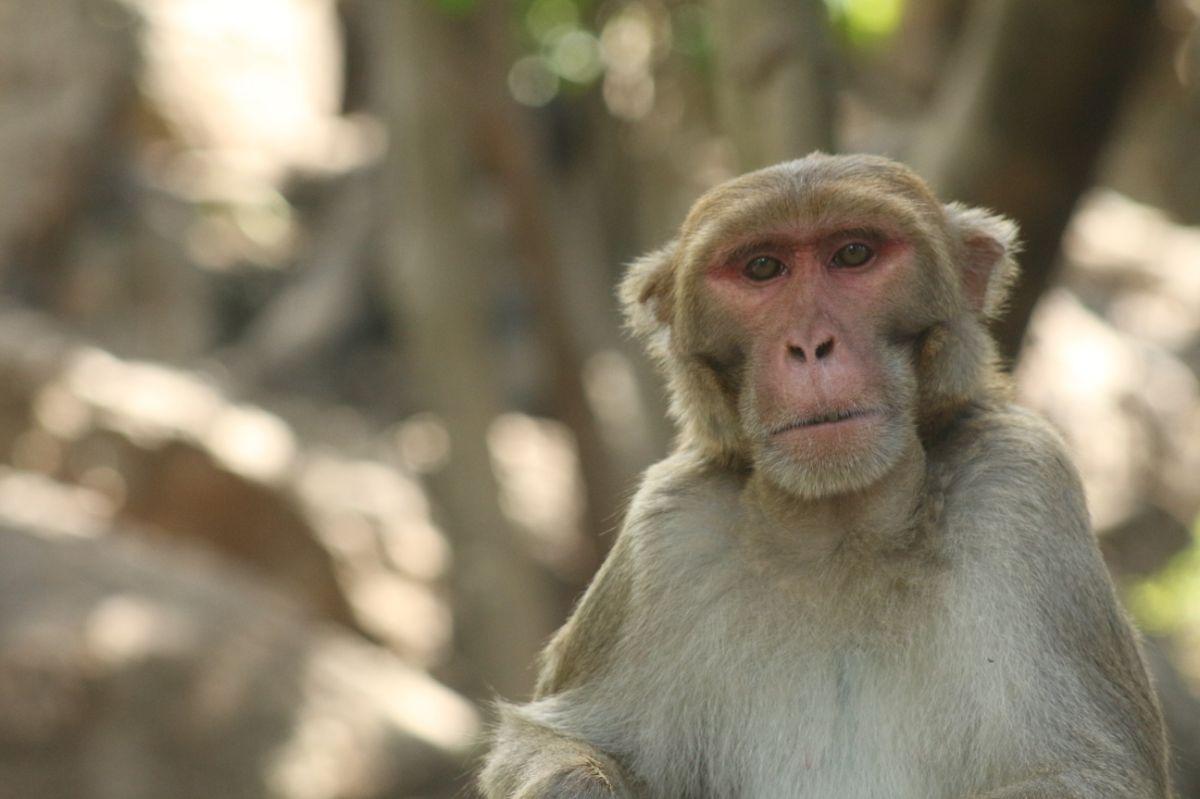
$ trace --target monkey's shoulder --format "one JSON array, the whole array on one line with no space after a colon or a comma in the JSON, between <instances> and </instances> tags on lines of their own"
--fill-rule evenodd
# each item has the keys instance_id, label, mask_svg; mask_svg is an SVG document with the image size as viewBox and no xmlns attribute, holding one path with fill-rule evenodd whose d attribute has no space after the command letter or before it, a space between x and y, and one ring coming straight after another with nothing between
<instances>
[{"instance_id":1,"label":"monkey's shoulder","mask_svg":"<svg viewBox=\"0 0 1200 799\"><path fill-rule=\"evenodd\" d=\"M726 539L714 533L712 519L726 512L725 504L737 501L740 485L736 474L717 468L689 452L678 452L649 468L629 506L625 523L606 559L569 619L544 651L537 695L556 693L583 684L605 670L616 655L618 641L627 636L631 613L637 626L636 606L662 608L661 597L693 580ZM646 600L647 591L658 598L654 601Z\"/></svg>"},{"instance_id":2,"label":"monkey's shoulder","mask_svg":"<svg viewBox=\"0 0 1200 799\"><path fill-rule=\"evenodd\" d=\"M968 547L982 547L1007 559L1016 551L1027 562L1036 562L1035 554L1051 556L1051 563L1082 556L1090 570L1098 561L1095 540L1090 527L1081 481L1063 440L1045 419L1031 411L1012 404L980 410L967 418L931 454L931 470L942 494L943 524L951 537Z\"/></svg>"},{"instance_id":3,"label":"monkey's shoulder","mask_svg":"<svg viewBox=\"0 0 1200 799\"><path fill-rule=\"evenodd\" d=\"M630 551L631 559L639 563L639 571L678 568L720 557L730 545L729 529L739 515L747 474L714 463L697 454L684 450L673 454L648 469L630 505L621 538Z\"/></svg>"},{"instance_id":4,"label":"monkey's shoulder","mask_svg":"<svg viewBox=\"0 0 1200 799\"><path fill-rule=\"evenodd\" d=\"M635 529L659 526L666 522L685 523L694 517L700 518L710 515L716 508L737 506L747 475L713 463L694 453L684 450L675 453L650 467L645 473L639 490L631 502L626 528Z\"/></svg>"},{"instance_id":5,"label":"monkey's shoulder","mask_svg":"<svg viewBox=\"0 0 1200 799\"><path fill-rule=\"evenodd\" d=\"M1027 465L1032 460L1068 461L1065 443L1048 421L1036 412L1013 403L997 403L975 406L967 410L929 450L933 460L945 461L955 469L971 471L982 464L1001 466L1016 463Z\"/></svg>"},{"instance_id":6,"label":"monkey's shoulder","mask_svg":"<svg viewBox=\"0 0 1200 799\"><path fill-rule=\"evenodd\" d=\"M968 415L929 452L933 473L950 492L970 497L982 494L1006 495L1015 502L1052 495L1064 501L1081 492L1081 482L1063 440L1045 419L1032 411L1015 405L1004 405L978 410Z\"/></svg>"}]
</instances>

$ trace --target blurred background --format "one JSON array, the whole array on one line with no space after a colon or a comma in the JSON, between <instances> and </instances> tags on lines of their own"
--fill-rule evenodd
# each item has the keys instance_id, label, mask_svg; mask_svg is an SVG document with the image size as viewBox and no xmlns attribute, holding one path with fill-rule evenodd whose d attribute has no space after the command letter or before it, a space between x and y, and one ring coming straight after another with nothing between
<instances>
[{"instance_id":1,"label":"blurred background","mask_svg":"<svg viewBox=\"0 0 1200 799\"><path fill-rule=\"evenodd\" d=\"M1200 51L1196 2L1120 0L0 0L0 796L4 799L353 799L445 797L465 792L492 696L528 696L534 656L600 562L640 471L670 446L660 382L621 330L612 289L625 262L666 239L700 191L743 170L821 150L884 152L914 165L945 197L994 208L1022 224L1025 275L998 333L1022 399L1060 427L1081 468L1104 552L1146 640L1172 733L1181 796L1200 797Z\"/></svg>"}]
</instances>

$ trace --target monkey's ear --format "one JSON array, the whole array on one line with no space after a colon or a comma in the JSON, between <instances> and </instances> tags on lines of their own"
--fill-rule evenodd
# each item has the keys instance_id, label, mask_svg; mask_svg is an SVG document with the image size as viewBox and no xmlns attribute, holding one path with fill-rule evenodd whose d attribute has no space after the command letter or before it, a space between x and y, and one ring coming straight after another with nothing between
<instances>
[{"instance_id":1,"label":"monkey's ear","mask_svg":"<svg viewBox=\"0 0 1200 799\"><path fill-rule=\"evenodd\" d=\"M652 351L656 345L664 344L668 333L673 306L675 262L678 252L678 241L671 241L666 245L639 258L630 265L620 285L619 294L627 325L636 335L650 341Z\"/></svg>"},{"instance_id":2,"label":"monkey's ear","mask_svg":"<svg viewBox=\"0 0 1200 799\"><path fill-rule=\"evenodd\" d=\"M1017 280L1019 270L1015 258L1020 249L1017 226L1011 221L1001 216L982 209L969 208L959 203L949 203L945 208L951 234L959 247L962 284L968 301L972 308L985 318L993 318L999 315L1012 284Z\"/></svg>"}]
</instances>

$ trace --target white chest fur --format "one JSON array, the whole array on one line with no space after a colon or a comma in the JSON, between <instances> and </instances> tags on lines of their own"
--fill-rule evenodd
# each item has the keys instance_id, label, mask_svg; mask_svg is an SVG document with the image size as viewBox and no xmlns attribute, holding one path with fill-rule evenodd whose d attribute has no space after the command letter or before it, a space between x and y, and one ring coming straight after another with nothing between
<instances>
[{"instance_id":1,"label":"white chest fur","mask_svg":"<svg viewBox=\"0 0 1200 799\"><path fill-rule=\"evenodd\" d=\"M1004 625L990 624L971 612L938 613L950 584L912 593L855 592L831 575L805 574L789 586L749 566L725 539L683 535L649 544L666 548L641 563L655 563L654 571L639 575L640 615L627 620L612 668L600 680L534 705L535 713L569 734L588 740L624 762L652 799L849 799L958 798L997 779L991 765L1012 738L1005 730L1020 666L1004 655ZM917 602L922 624L900 623Z\"/></svg>"}]
</instances>

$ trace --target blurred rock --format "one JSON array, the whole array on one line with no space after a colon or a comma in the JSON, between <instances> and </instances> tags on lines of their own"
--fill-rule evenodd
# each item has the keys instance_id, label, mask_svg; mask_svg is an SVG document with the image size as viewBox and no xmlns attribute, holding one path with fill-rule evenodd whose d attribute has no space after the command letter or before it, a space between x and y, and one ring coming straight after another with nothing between
<instances>
[{"instance_id":1,"label":"blurred rock","mask_svg":"<svg viewBox=\"0 0 1200 799\"><path fill-rule=\"evenodd\" d=\"M1200 374L1200 228L1177 224L1164 212L1110 191L1097 191L1085 197L1065 236L1064 247L1068 262L1063 281L1092 309L1123 333L1162 348L1181 358L1195 373Z\"/></svg>"},{"instance_id":2,"label":"blurred rock","mask_svg":"<svg viewBox=\"0 0 1200 799\"><path fill-rule=\"evenodd\" d=\"M14 269L37 259L39 249L55 246L52 240L74 212L87 189L87 178L113 156L121 121L135 98L138 56L135 14L117 0L39 0L35 2L7 2L0 4L0 83L3 87L3 100L0 104L0 276L11 276ZM40 276L27 273L21 278L32 281Z\"/></svg>"},{"instance_id":3,"label":"blurred rock","mask_svg":"<svg viewBox=\"0 0 1200 799\"><path fill-rule=\"evenodd\" d=\"M35 303L84 337L123 356L179 362L193 362L211 350L222 331L221 292L226 283L238 280L239 286L251 298L248 281L200 268L186 248L187 236L199 214L194 207L164 191L154 189L125 161L114 162L94 183L90 197L72 228L62 236L49 262L32 266L45 272Z\"/></svg>"},{"instance_id":4,"label":"blurred rock","mask_svg":"<svg viewBox=\"0 0 1200 799\"><path fill-rule=\"evenodd\" d=\"M1137 511L1121 523L1104 530L1100 543L1106 559L1126 577L1144 577L1152 575L1160 569L1176 554L1188 547L1192 542L1192 531L1186 524L1174 515L1153 504L1142 504Z\"/></svg>"},{"instance_id":5,"label":"blurred rock","mask_svg":"<svg viewBox=\"0 0 1200 799\"><path fill-rule=\"evenodd\" d=\"M1027 348L1016 372L1020 400L1044 413L1062 432L1082 475L1093 521L1102 539L1115 530L1136 534L1139 540L1122 544L1120 535L1108 554L1137 553L1136 563L1113 563L1120 570L1145 574L1158 569L1190 540L1183 532L1200 509L1200 486L1194 478L1200 471L1200 388L1195 377L1179 360L1163 350L1119 333L1064 289L1048 291L1036 311ZM1139 523L1148 518L1158 520L1153 524Z\"/></svg>"},{"instance_id":6,"label":"blurred rock","mask_svg":"<svg viewBox=\"0 0 1200 799\"><path fill-rule=\"evenodd\" d=\"M194 196L215 199L249 198L276 187L288 170L298 167L342 166L353 160L362 142L340 116L341 52L334 0L257 0L250 4L237 0L123 0L144 15L144 92L172 133L167 147L182 158L172 170L175 180Z\"/></svg>"},{"instance_id":7,"label":"blurred rock","mask_svg":"<svg viewBox=\"0 0 1200 799\"><path fill-rule=\"evenodd\" d=\"M322 616L362 630L418 664L431 665L447 652L450 633L450 616L438 587L449 565L449 548L430 518L429 504L417 483L387 462L348 458L326 449L302 450L288 424L262 409L231 402L215 384L193 373L154 364L121 360L98 349L80 346L44 315L0 308L0 460L91 490L123 530L132 526L145 534L200 541L262 574L272 586Z\"/></svg>"},{"instance_id":8,"label":"blurred rock","mask_svg":"<svg viewBox=\"0 0 1200 799\"><path fill-rule=\"evenodd\" d=\"M1200 377L1200 230L1173 224L1157 211L1109 192L1090 195L1071 224L1066 243L1067 265L1062 286L1045 293L1034 314L1026 347L1015 373L1020 400L1044 413L1062 431L1081 470L1093 519L1111 565L1126 575L1144 575L1154 572L1191 541L1190 529L1200 508Z\"/></svg>"},{"instance_id":9,"label":"blurred rock","mask_svg":"<svg viewBox=\"0 0 1200 799\"><path fill-rule=\"evenodd\" d=\"M1062 288L1047 292L1036 313L1029 346L1016 372L1021 398L1044 413L1063 431L1082 471L1094 522L1101 531L1124 524L1138 513L1143 502L1153 502L1187 524L1200 508L1200 487L1194 477L1200 470L1200 383L1180 360L1161 348L1123 334L1082 305L1076 296Z\"/></svg>"},{"instance_id":10,"label":"blurred rock","mask_svg":"<svg viewBox=\"0 0 1200 799\"><path fill-rule=\"evenodd\" d=\"M111 535L84 491L56 485L44 478L7 472L0 475L0 797L51 799L364 799L418 794L461 773L479 727L476 713L464 700L381 649L307 621L301 609L193 548ZM15 479L25 491L3 490Z\"/></svg>"},{"instance_id":11,"label":"blurred rock","mask_svg":"<svg viewBox=\"0 0 1200 799\"><path fill-rule=\"evenodd\" d=\"M0 285L50 312L84 336L125 357L192 362L237 337L280 282L287 282L301 237L295 211L284 196L287 179L295 169L309 173L316 183L378 158L385 134L368 118L340 116L340 40L333 0L258 0L250 6L236 0L43 0L0 3Z\"/></svg>"}]
</instances>

